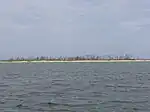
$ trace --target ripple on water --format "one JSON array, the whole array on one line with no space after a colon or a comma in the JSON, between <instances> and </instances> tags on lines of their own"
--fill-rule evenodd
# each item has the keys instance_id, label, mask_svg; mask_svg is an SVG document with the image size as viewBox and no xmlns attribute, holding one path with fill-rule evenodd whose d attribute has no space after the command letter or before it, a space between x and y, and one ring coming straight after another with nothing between
<instances>
[{"instance_id":1,"label":"ripple on water","mask_svg":"<svg viewBox=\"0 0 150 112\"><path fill-rule=\"evenodd\" d=\"M149 64L140 63L142 64L130 63L95 63L58 63L39 63L37 64L3 64L0 65L0 111L11 112L21 111L22 112L77 112L100 112L98 111L106 112L110 112L114 111L119 112L134 112L139 111L150 112L150 102L149 98L150 88L149 76L150 70L147 66Z\"/></svg>"}]
</instances>

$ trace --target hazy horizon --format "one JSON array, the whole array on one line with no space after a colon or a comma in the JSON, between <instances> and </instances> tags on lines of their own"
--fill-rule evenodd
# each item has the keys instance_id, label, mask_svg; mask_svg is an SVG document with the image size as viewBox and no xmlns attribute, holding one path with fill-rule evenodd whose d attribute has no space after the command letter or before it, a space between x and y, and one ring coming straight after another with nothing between
<instances>
[{"instance_id":1,"label":"hazy horizon","mask_svg":"<svg viewBox=\"0 0 150 112\"><path fill-rule=\"evenodd\" d=\"M4 1L0 1L0 43L0 59L7 59L16 56L30 57L31 56L74 56L93 55L97 55L101 56L106 55L118 55L129 54L135 57L150 58L150 52L148 49L150 46L149 42L150 40L149 36L150 36L149 30L150 28L150 0L112 0L91 0L43 0L45 1L37 0L14 0L12 1L6 0Z\"/></svg>"}]
</instances>

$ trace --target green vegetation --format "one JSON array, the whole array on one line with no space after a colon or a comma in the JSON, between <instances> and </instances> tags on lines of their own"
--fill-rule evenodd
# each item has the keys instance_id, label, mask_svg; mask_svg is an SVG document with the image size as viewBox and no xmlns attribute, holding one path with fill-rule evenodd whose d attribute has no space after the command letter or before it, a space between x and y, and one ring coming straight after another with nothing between
<instances>
[{"instance_id":1,"label":"green vegetation","mask_svg":"<svg viewBox=\"0 0 150 112\"><path fill-rule=\"evenodd\" d=\"M73 61L88 60L135 60L135 58L133 58L133 57L129 55L119 56L114 57L112 56L106 56L104 57L100 56L86 55L87 56L82 56L68 57L57 57L59 58L53 57L46 57L46 56L27 58L21 57L11 58L7 60L2 60L5 61L10 61L8 62L15 61Z\"/></svg>"}]
</instances>

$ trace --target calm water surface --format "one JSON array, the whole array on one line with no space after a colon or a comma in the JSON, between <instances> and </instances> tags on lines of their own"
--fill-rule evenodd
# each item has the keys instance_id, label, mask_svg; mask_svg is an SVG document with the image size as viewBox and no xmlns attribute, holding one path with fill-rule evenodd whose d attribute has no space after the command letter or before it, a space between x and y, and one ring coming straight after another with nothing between
<instances>
[{"instance_id":1,"label":"calm water surface","mask_svg":"<svg viewBox=\"0 0 150 112\"><path fill-rule=\"evenodd\" d=\"M150 63L33 63L31 64L0 64L0 112L150 112Z\"/></svg>"}]
</instances>

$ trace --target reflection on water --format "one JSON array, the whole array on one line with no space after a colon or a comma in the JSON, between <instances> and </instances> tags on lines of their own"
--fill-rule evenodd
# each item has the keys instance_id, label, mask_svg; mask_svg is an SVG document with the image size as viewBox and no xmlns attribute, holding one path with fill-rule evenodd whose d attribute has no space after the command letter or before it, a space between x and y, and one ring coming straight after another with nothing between
<instances>
[{"instance_id":1,"label":"reflection on water","mask_svg":"<svg viewBox=\"0 0 150 112\"><path fill-rule=\"evenodd\" d=\"M106 112L150 112L150 67L150 63L36 63L32 64L0 64L0 112L52 112L101 112L99 111Z\"/></svg>"}]
</instances>

